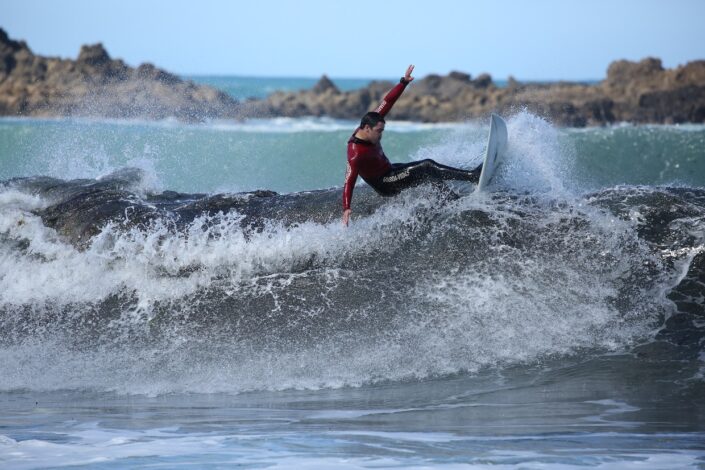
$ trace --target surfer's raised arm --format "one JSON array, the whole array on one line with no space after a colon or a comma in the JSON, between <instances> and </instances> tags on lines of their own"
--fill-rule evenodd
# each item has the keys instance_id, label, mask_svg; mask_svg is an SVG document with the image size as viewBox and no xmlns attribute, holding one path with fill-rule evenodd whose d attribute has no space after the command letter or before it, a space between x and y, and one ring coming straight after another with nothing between
<instances>
[{"instance_id":1,"label":"surfer's raised arm","mask_svg":"<svg viewBox=\"0 0 705 470\"><path fill-rule=\"evenodd\" d=\"M374 111L378 113L383 117L388 113L401 95L408 84L415 79L411 75L414 69L414 65L409 65L404 76L400 79L400 83L390 90L379 105Z\"/></svg>"}]
</instances>

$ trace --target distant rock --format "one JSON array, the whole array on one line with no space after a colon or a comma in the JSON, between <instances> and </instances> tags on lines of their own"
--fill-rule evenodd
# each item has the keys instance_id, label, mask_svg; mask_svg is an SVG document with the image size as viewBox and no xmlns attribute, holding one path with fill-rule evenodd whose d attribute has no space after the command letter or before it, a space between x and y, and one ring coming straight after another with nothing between
<instances>
[{"instance_id":1,"label":"distant rock","mask_svg":"<svg viewBox=\"0 0 705 470\"><path fill-rule=\"evenodd\" d=\"M194 84L149 64L143 64L135 69L126 65L123 61L112 59L102 44L84 45L75 61L34 55L24 42L12 41L5 31L0 28L0 115L25 116L85 116L119 118L161 119L172 117L188 121L198 121L210 118L237 118L241 110L236 100L214 88Z\"/></svg>"},{"instance_id":2,"label":"distant rock","mask_svg":"<svg viewBox=\"0 0 705 470\"><path fill-rule=\"evenodd\" d=\"M477 77L473 82L474 85L479 88L486 88L493 84L491 76L488 74L484 73Z\"/></svg>"},{"instance_id":3,"label":"distant rock","mask_svg":"<svg viewBox=\"0 0 705 470\"><path fill-rule=\"evenodd\" d=\"M625 60L616 61L610 64L607 71L607 78L603 83L607 87L615 91L623 91L632 84L659 81L664 71L661 60L654 58L646 58L639 62L632 62Z\"/></svg>"},{"instance_id":4,"label":"distant rock","mask_svg":"<svg viewBox=\"0 0 705 470\"><path fill-rule=\"evenodd\" d=\"M463 72L455 71L451 71L448 76L452 79L458 80L464 82L470 82L471 80L471 75Z\"/></svg>"},{"instance_id":5,"label":"distant rock","mask_svg":"<svg viewBox=\"0 0 705 470\"><path fill-rule=\"evenodd\" d=\"M332 81L324 74L314 86L312 89L313 92L317 94L321 94L326 92L339 93L340 91Z\"/></svg>"},{"instance_id":6,"label":"distant rock","mask_svg":"<svg viewBox=\"0 0 705 470\"><path fill-rule=\"evenodd\" d=\"M395 105L392 115L393 119L429 122L457 121L472 118L486 117L490 112L511 113L519 109L527 109L551 120L557 124L578 127L610 124L615 122L662 123L705 122L705 61L695 61L674 69L664 69L659 59L648 58L638 62L616 61L609 66L606 80L594 85L566 82L546 84L522 83L510 76L506 87L497 87L489 74L482 73L473 79L468 73L453 71L447 77L433 74L414 81ZM377 106L382 97L395 85L391 82L372 82L367 88L337 93L333 96L307 91L285 93L279 92L255 104L260 113L278 116L329 116L339 118L356 119Z\"/></svg>"},{"instance_id":7,"label":"distant rock","mask_svg":"<svg viewBox=\"0 0 705 470\"><path fill-rule=\"evenodd\" d=\"M98 67L109 63L111 60L107 52L101 43L93 45L85 45L81 47L77 61L78 64L83 64Z\"/></svg>"}]
</instances>

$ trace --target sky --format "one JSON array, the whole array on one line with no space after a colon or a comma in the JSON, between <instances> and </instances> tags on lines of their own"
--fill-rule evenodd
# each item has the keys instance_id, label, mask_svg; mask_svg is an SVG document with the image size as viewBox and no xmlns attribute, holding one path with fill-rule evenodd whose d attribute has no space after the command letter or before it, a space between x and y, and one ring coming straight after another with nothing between
<instances>
[{"instance_id":1,"label":"sky","mask_svg":"<svg viewBox=\"0 0 705 470\"><path fill-rule=\"evenodd\" d=\"M618 59L639 60L646 57L660 57L667 68L705 57L705 0L506 0L502 1L410 0L343 1L335 0L253 0L245 2L218 0L0 0L0 26L14 39L24 39L36 54L75 59L82 44L103 43L110 55L134 67L146 61L180 75L214 75L318 77L324 73L334 78L388 78L401 76L409 63L417 65L415 75L444 74L456 69L475 76L486 71L499 80L512 76L520 80L578 80L603 79L610 62Z\"/></svg>"}]
</instances>

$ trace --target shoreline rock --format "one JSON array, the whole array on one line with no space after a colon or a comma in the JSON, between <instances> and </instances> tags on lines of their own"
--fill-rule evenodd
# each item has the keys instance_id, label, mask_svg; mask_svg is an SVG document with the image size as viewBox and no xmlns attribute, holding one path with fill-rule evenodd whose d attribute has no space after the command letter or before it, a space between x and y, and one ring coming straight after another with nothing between
<instances>
[{"instance_id":1,"label":"shoreline rock","mask_svg":"<svg viewBox=\"0 0 705 470\"><path fill-rule=\"evenodd\" d=\"M394 83L385 81L374 81L364 88L343 93L325 74L310 91L276 92L264 99L254 99L239 102L222 91L184 80L149 63L133 68L118 59L112 59L101 44L83 46L75 61L34 55L25 42L11 40L4 30L0 29L0 115L45 117L68 116L157 119L173 117L185 121L202 121L208 119L230 119L315 116L357 120L366 112L374 108ZM673 69L664 69L659 59L647 58L637 62L618 60L609 65L606 78L597 84L562 82L544 84L522 83L510 76L506 87L498 87L489 74L483 73L474 78L468 73L454 71L445 76L432 74L416 80L395 104L392 119L426 122L453 122L487 117L492 111L507 115L524 108L559 125L578 127L606 125L621 122L644 124L705 123L705 60L693 61Z\"/></svg>"},{"instance_id":2,"label":"shoreline rock","mask_svg":"<svg viewBox=\"0 0 705 470\"><path fill-rule=\"evenodd\" d=\"M76 60L40 56L33 54L25 42L11 40L5 31L0 28L0 115L45 117L70 116L118 118L164 119L171 117L186 121L201 121L205 119L236 117L239 109L238 102L224 92L187 81L147 63L131 68L120 59L112 59L101 43L82 47Z\"/></svg>"},{"instance_id":3,"label":"shoreline rock","mask_svg":"<svg viewBox=\"0 0 705 470\"><path fill-rule=\"evenodd\" d=\"M568 82L541 84L532 83L522 84L510 76L506 87L497 86L489 74L482 74L473 80L470 74L454 71L447 76L429 75L415 81L398 101L393 112L393 119L427 122L447 122L486 117L491 111L509 115L519 109L527 109L560 125L576 127L607 125L620 122L665 124L705 122L705 61L695 61L673 69L663 69L660 59L648 58L639 62L617 61L610 64L606 79L594 85ZM357 119L376 105L395 83L389 82L374 82L365 88L348 92L331 91L318 83L314 89L296 92L278 92L257 103L260 115L296 117L305 116L328 116L336 118Z\"/></svg>"}]
</instances>

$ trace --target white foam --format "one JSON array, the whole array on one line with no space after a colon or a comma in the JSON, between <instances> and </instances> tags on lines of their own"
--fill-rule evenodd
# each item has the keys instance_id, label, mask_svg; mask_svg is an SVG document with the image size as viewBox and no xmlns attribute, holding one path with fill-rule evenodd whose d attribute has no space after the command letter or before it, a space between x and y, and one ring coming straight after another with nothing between
<instances>
[{"instance_id":1,"label":"white foam","mask_svg":"<svg viewBox=\"0 0 705 470\"><path fill-rule=\"evenodd\" d=\"M184 231L174 232L169 221L157 220L149 228L137 227L125 231L118 222L106 225L85 250L80 250L62 240L54 230L44 226L41 218L29 212L44 203L39 199L13 191L2 196L9 203L0 207L3 211L0 228L10 238L28 240L30 257L14 251L6 254L4 271L8 274L0 279L0 302L18 305L47 302L57 305L96 301L124 291L134 292L143 303L183 297L211 284L215 279L232 284L275 273L291 273L293 266L314 256L322 260L335 260L350 252L380 251L394 235L388 228L411 222L416 208L431 205L431 201L421 199L412 203L383 208L374 217L359 219L346 230L338 220L325 224L306 222L288 228L276 222L268 222L262 232L245 233L240 226L242 216L235 211L217 216L198 216Z\"/></svg>"},{"instance_id":2,"label":"white foam","mask_svg":"<svg viewBox=\"0 0 705 470\"><path fill-rule=\"evenodd\" d=\"M571 178L574 158L574 150L567 146L565 139L561 138L563 132L543 119L526 111L522 111L508 119L508 140L507 157L504 165L500 169L500 176L506 186L517 192L524 191L549 193L554 197L564 197L579 193L576 182Z\"/></svg>"},{"instance_id":3,"label":"white foam","mask_svg":"<svg viewBox=\"0 0 705 470\"><path fill-rule=\"evenodd\" d=\"M20 217L24 214L47 207L48 202L39 197L19 191L15 189L0 190L0 225L0 231L6 232L12 224L22 223Z\"/></svg>"},{"instance_id":4,"label":"white foam","mask_svg":"<svg viewBox=\"0 0 705 470\"><path fill-rule=\"evenodd\" d=\"M169 129L180 128L198 130L209 130L263 133L331 132L344 131L352 132L360 122L356 120L336 119L327 117L305 116L303 117L294 117L255 118L240 120L211 120L201 123L185 123L172 118L159 120L95 118L69 117L64 118L60 117L54 118L0 117L0 125L3 121L11 123L51 122L56 123L73 123L85 125L98 124L108 124L112 126L160 128ZM413 132L442 129L457 129L467 126L462 122L448 122L432 123L389 120L385 129L395 132Z\"/></svg>"},{"instance_id":5,"label":"white foam","mask_svg":"<svg viewBox=\"0 0 705 470\"><path fill-rule=\"evenodd\" d=\"M359 124L359 121L334 119L325 117L303 117L295 118L279 117L281 118L249 119L241 121L215 121L201 125L206 127L221 131L226 131L260 133L288 133L311 132L334 132L343 131L352 133ZM387 131L403 133L416 132L432 130L452 130L461 129L468 126L464 123L427 123L389 120L385 127Z\"/></svg>"},{"instance_id":6,"label":"white foam","mask_svg":"<svg viewBox=\"0 0 705 470\"><path fill-rule=\"evenodd\" d=\"M404 321L375 337L346 332L322 339L313 347L284 343L268 350L256 346L257 338L218 343L216 354L206 339L192 335L186 325L165 342L155 342L152 348L131 348L129 335L121 339L120 331L148 330L160 301L188 310L191 296L204 289L244 292L253 297L268 296L273 299L273 315L284 307L277 299L297 277L313 275L297 272L296 266L315 258L316 282L346 283L354 275L338 267L340 260L353 253L383 254L405 240L413 240L425 226L415 215L418 210L434 210L433 197L409 191L370 217L359 218L346 230L337 219L327 224L308 222L287 228L272 222L258 232L246 233L240 228L241 216L235 212L222 216L197 218L186 230L177 233L163 220L146 228L121 229L118 225L107 225L83 252L64 242L35 215L22 211L23 224L15 223L19 215L3 218L2 234L29 242L27 250L2 252L4 276L0 276L0 300L4 306L31 306L35 311L63 307L82 315L80 304L92 305L123 292L135 299L115 322L115 341L87 350L75 350L58 339L39 338L0 350L2 389L52 390L66 388L107 390L154 395L175 392L230 392L358 386L377 381L414 379L536 360L551 355L571 353L582 348L619 349L652 328L648 315L624 316L609 302L616 294L613 282L641 258L616 258L605 273L604 265L594 263L592 251L579 249L572 263L565 263L560 249L555 256L539 257L526 256L497 240L489 244L492 256L461 271L426 273L417 281L404 306L409 309ZM497 224L490 236L509 230L516 216L490 197L468 197L444 208L447 218L474 209L491 215ZM581 235L594 238L608 253L621 248L624 239L635 238L628 222L609 223L597 222ZM565 213L547 211L536 217L538 226L559 224ZM377 305L371 304L355 314L375 318ZM487 237L486 228L479 227L467 239ZM309 315L322 315L319 306L312 302Z\"/></svg>"}]
</instances>

